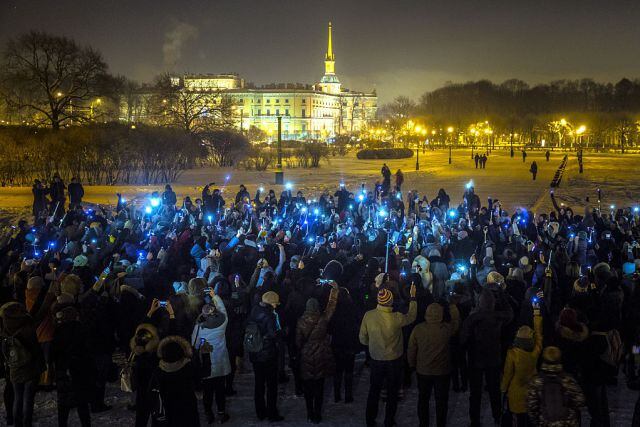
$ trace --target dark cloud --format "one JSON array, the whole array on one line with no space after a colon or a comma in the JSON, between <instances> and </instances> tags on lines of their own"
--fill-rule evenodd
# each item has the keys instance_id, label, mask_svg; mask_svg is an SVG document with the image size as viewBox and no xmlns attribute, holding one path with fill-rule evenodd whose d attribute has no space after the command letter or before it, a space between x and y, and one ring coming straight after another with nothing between
<instances>
[{"instance_id":1,"label":"dark cloud","mask_svg":"<svg viewBox=\"0 0 640 427\"><path fill-rule=\"evenodd\" d=\"M498 81L514 77L535 83L560 78L593 77L599 80L616 81L622 77L639 78L640 58L632 49L640 38L640 2L627 0L490 0L206 0L82 0L32 0L28 1L6 0L0 3L0 41L33 28L70 36L96 47L102 52L114 72L147 81L164 69L198 72L237 72L255 83L282 82L315 82L322 76L327 21L333 21L337 74L347 86L364 90L376 88L382 101L388 101L399 93L416 98L422 93L450 81L485 78Z\"/></svg>"}]
</instances>

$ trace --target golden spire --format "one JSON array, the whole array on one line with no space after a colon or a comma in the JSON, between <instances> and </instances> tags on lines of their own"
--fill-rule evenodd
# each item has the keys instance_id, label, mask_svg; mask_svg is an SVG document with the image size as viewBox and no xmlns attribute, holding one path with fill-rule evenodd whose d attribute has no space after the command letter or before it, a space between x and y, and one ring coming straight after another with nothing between
<instances>
[{"instance_id":1,"label":"golden spire","mask_svg":"<svg viewBox=\"0 0 640 427\"><path fill-rule=\"evenodd\" d=\"M328 47L327 49L326 60L331 60L331 61L335 60L332 47L332 24L333 23L329 22L328 29Z\"/></svg>"},{"instance_id":2,"label":"golden spire","mask_svg":"<svg viewBox=\"0 0 640 427\"><path fill-rule=\"evenodd\" d=\"M325 59L325 75L331 75L335 74L335 58L333 53L332 42L332 25L329 21L328 32L328 42L327 51Z\"/></svg>"}]
</instances>

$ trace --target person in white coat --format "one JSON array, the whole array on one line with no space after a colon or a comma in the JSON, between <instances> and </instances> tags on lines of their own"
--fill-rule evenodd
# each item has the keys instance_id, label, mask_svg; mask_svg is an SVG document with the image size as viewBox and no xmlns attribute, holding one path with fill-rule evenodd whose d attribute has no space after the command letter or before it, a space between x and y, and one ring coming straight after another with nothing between
<instances>
[{"instance_id":1,"label":"person in white coat","mask_svg":"<svg viewBox=\"0 0 640 427\"><path fill-rule=\"evenodd\" d=\"M229 416L226 412L225 399L225 378L231 371L225 336L228 319L226 309L221 298L210 289L211 303L203 305L202 312L197 321L192 336L192 340L197 350L203 347L210 350L211 370L210 375L203 378L203 402L208 422L212 424L215 418L212 407L214 395L216 401L218 422L223 423L229 420Z\"/></svg>"}]
</instances>

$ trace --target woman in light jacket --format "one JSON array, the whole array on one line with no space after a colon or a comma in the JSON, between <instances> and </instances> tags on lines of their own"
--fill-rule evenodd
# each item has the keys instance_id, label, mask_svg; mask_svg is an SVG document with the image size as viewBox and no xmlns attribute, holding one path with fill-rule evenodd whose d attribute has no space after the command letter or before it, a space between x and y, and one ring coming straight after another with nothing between
<instances>
[{"instance_id":1,"label":"woman in light jacket","mask_svg":"<svg viewBox=\"0 0 640 427\"><path fill-rule=\"evenodd\" d=\"M532 302L534 317L533 315L534 331L528 326L521 326L518 331L512 347L507 352L501 386L501 391L507 395L508 409L516 426L528 426L527 409L527 393L530 381L537 375L537 362L542 350L543 338L543 325L538 302Z\"/></svg>"},{"instance_id":2,"label":"woman in light jacket","mask_svg":"<svg viewBox=\"0 0 640 427\"><path fill-rule=\"evenodd\" d=\"M202 354L209 354L211 366L210 375L203 378L203 401L208 422L212 424L215 419L212 408L214 393L217 409L219 422L223 423L229 420L229 416L226 412L225 397L225 377L230 374L231 370L225 335L228 322L227 312L222 300L212 289L210 293L212 303L203 305L202 312L194 328L192 339L195 349Z\"/></svg>"}]
</instances>

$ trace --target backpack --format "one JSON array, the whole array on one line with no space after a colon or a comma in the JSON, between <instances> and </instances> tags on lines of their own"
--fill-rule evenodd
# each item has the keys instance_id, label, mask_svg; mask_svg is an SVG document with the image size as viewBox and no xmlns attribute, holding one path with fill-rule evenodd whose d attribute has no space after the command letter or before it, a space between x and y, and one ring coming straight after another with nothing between
<instances>
[{"instance_id":1,"label":"backpack","mask_svg":"<svg viewBox=\"0 0 640 427\"><path fill-rule=\"evenodd\" d=\"M615 328L607 332L594 332L591 334L596 335L605 336L607 343L607 349L600 355L600 359L608 365L617 368L622 357L623 346L619 332Z\"/></svg>"},{"instance_id":2,"label":"backpack","mask_svg":"<svg viewBox=\"0 0 640 427\"><path fill-rule=\"evenodd\" d=\"M263 348L264 344L264 339L262 333L258 324L254 321L249 321L246 326L244 338L244 346L247 352L252 353L256 353L260 352Z\"/></svg>"},{"instance_id":3,"label":"backpack","mask_svg":"<svg viewBox=\"0 0 640 427\"><path fill-rule=\"evenodd\" d=\"M565 393L561 378L557 376L551 376L543 375L543 383L541 413L544 421L548 424L565 420L570 416L570 409L567 405L567 400L565 397Z\"/></svg>"},{"instance_id":4,"label":"backpack","mask_svg":"<svg viewBox=\"0 0 640 427\"><path fill-rule=\"evenodd\" d=\"M2 343L2 352L5 360L5 364L11 369L17 369L25 366L32 361L32 355L17 336L19 331L13 335L5 338Z\"/></svg>"}]
</instances>

